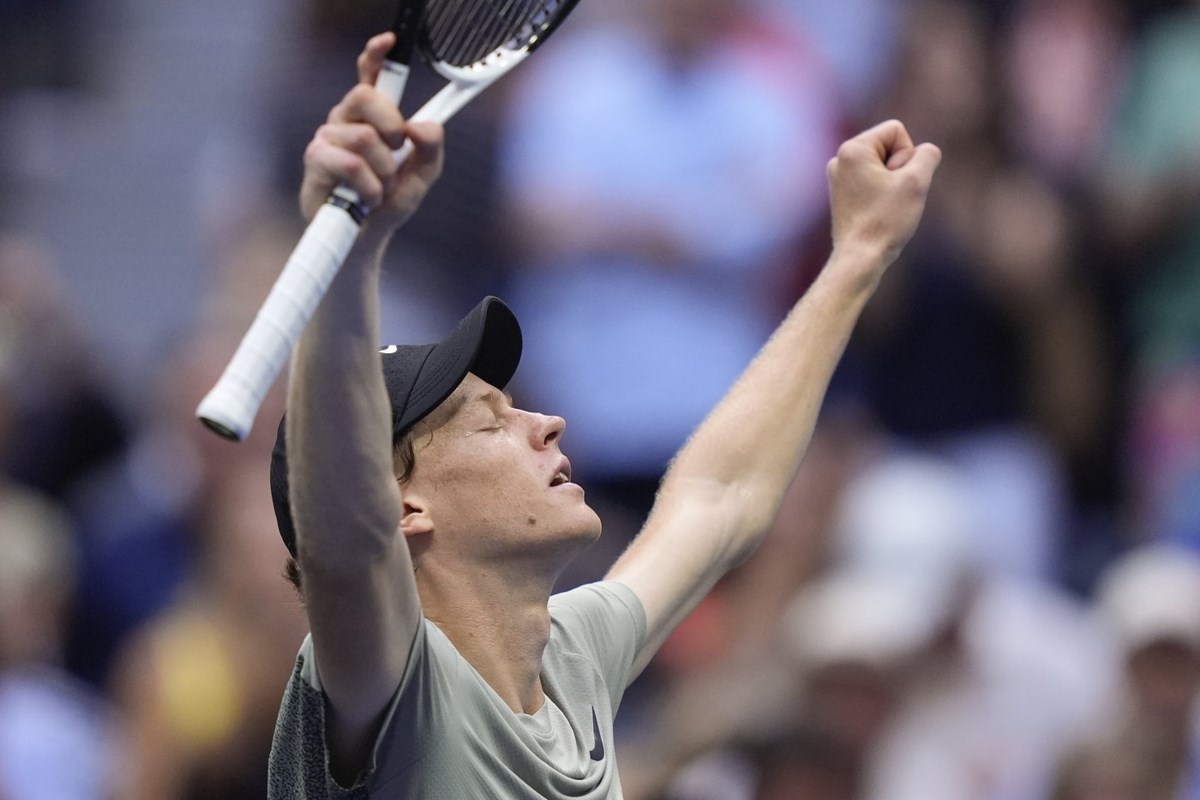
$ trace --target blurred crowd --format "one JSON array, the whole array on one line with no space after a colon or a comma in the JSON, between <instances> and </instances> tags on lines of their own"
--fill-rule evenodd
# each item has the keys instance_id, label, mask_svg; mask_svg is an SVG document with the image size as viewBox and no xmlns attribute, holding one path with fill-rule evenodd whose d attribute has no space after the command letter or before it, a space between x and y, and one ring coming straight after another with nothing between
<instances>
[{"instance_id":1,"label":"blurred crowd","mask_svg":"<svg viewBox=\"0 0 1200 800\"><path fill-rule=\"evenodd\" d=\"M808 456L765 546L717 586L625 696L617 730L624 795L632 800L1180 800L1200 799L1200 1L1172 0L586 0L550 45L449 123L447 174L390 253L383 320L385 341L434 340L485 292L509 299L526 329L526 357L511 388L519 404L567 417L564 445L606 534L562 579L563 587L598 578L636 532L667 461L819 271L830 248L824 166L844 137L891 116L945 153L922 226L868 307L833 382ZM192 412L228 358L301 230L294 203L304 143L353 78L353 59L365 37L389 24L391 2L153 4L139 0L0 0L0 799L261 799L275 714L306 624L298 599L280 575L285 559L269 502L267 460L284 393L275 387L249 440L236 446L206 433ZM442 79L419 74L404 104L411 111Z\"/></svg>"}]
</instances>

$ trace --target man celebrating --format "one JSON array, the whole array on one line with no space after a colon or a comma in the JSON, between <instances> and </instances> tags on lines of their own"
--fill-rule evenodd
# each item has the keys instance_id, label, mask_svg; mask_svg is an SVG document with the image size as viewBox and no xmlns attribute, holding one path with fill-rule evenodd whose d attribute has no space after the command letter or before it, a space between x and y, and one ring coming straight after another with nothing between
<instances>
[{"instance_id":1,"label":"man celebrating","mask_svg":"<svg viewBox=\"0 0 1200 800\"><path fill-rule=\"evenodd\" d=\"M301 206L310 218L338 181L352 186L373 207L352 254L306 329L294 356L286 415L272 464L272 484L281 531L292 553L311 628L284 698L271 759L270 798L619 798L621 794L612 742L613 718L625 688L720 577L750 554L765 534L802 459L828 382L862 307L919 222L940 151L930 144L915 146L900 122L888 121L844 143L829 164L834 248L826 268L735 385L683 448L664 477L655 507L640 534L602 581L551 597L558 572L601 533L561 450L565 420L517 409L503 390L520 358L518 321L501 301L488 297L440 344L379 347L378 290L381 256L393 233L409 218L441 171L442 131L436 124L410 124L372 86L392 36L373 37L358 60L359 82L332 111L306 151ZM408 138L415 153L397 172L391 155Z\"/></svg>"}]
</instances>

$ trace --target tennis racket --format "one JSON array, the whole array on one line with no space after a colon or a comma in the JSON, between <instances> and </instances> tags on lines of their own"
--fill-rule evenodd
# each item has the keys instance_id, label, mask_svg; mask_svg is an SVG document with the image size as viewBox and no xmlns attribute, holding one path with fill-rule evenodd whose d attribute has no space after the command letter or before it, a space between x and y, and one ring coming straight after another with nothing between
<instances>
[{"instance_id":1,"label":"tennis racket","mask_svg":"<svg viewBox=\"0 0 1200 800\"><path fill-rule=\"evenodd\" d=\"M445 123L471 100L541 46L577 4L578 0L420 0L402 4L395 28L398 37L375 85L399 103L409 72L409 59L415 46L426 62L450 82L412 115L411 120ZM311 221L221 377L197 408L196 414L207 427L225 438L240 441L247 437L264 396L279 375L304 328L347 257L368 212L352 189L338 186ZM410 141L392 154L399 167L414 149Z\"/></svg>"}]
</instances>

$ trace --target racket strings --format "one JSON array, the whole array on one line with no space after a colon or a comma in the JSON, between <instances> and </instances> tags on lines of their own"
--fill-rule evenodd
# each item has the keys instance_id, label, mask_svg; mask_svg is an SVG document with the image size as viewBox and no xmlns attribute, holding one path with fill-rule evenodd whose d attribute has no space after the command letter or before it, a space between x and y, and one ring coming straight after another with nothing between
<instances>
[{"instance_id":1,"label":"racket strings","mask_svg":"<svg viewBox=\"0 0 1200 800\"><path fill-rule=\"evenodd\" d=\"M440 43L441 60L460 65L475 63L508 41L509 37L505 22L513 12L518 0L466 0L466 2L448 3L437 10L446 12L431 19L430 40Z\"/></svg>"},{"instance_id":2,"label":"racket strings","mask_svg":"<svg viewBox=\"0 0 1200 800\"><path fill-rule=\"evenodd\" d=\"M433 60L463 67L479 62L500 48L515 50L531 47L550 31L574 4L573 0L440 0L431 0L425 26L424 49Z\"/></svg>"},{"instance_id":3,"label":"racket strings","mask_svg":"<svg viewBox=\"0 0 1200 800\"><path fill-rule=\"evenodd\" d=\"M462 0L446 4L435 10L435 14L431 14L430 41L438 44L440 60L460 65L464 65L480 61L493 51L511 40L514 26L512 20L522 13L521 0Z\"/></svg>"}]
</instances>

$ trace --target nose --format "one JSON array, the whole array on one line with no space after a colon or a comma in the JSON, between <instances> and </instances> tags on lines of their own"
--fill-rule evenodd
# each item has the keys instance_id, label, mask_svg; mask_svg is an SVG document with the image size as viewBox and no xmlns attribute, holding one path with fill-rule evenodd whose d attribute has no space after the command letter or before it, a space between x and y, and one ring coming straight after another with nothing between
<instances>
[{"instance_id":1,"label":"nose","mask_svg":"<svg viewBox=\"0 0 1200 800\"><path fill-rule=\"evenodd\" d=\"M565 430L566 422L563 417L539 414L534 414L536 422L534 427L536 439L535 444L540 448L545 448L556 442L561 436Z\"/></svg>"}]
</instances>

